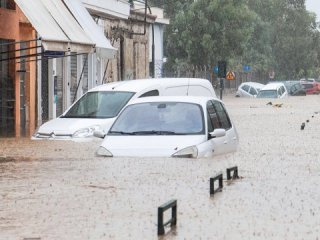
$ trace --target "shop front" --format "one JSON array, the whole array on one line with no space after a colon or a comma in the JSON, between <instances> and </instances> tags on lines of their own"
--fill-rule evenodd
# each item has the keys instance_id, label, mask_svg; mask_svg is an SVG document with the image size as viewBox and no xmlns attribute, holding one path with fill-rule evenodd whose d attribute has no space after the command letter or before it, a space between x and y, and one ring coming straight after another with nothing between
<instances>
[{"instance_id":1,"label":"shop front","mask_svg":"<svg viewBox=\"0 0 320 240\"><path fill-rule=\"evenodd\" d=\"M37 32L37 44L42 47L37 49L37 53L34 59L37 64L37 112L36 127L41 124L60 115L79 97L89 89L99 84L99 76L107 59L114 58L117 50L111 46L110 42L104 35L80 1L58 1L50 0L46 1L36 0L31 1L21 0L15 0L19 7Z\"/></svg>"}]
</instances>

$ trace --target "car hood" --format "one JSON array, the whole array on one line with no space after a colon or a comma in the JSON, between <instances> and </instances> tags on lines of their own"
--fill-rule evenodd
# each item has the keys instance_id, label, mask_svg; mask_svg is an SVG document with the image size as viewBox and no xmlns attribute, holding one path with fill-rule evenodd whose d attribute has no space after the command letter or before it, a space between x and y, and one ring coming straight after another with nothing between
<instances>
[{"instance_id":1,"label":"car hood","mask_svg":"<svg viewBox=\"0 0 320 240\"><path fill-rule=\"evenodd\" d=\"M112 153L114 157L130 157L128 156L137 157L171 157L175 153L187 147L192 146L196 146L207 140L205 135L187 135L171 136L160 135L137 136L117 136L107 135L101 145Z\"/></svg>"},{"instance_id":2,"label":"car hood","mask_svg":"<svg viewBox=\"0 0 320 240\"><path fill-rule=\"evenodd\" d=\"M44 124L40 126L39 130L38 128L38 133L46 134L50 134L53 133L57 135L71 135L75 133L76 131L81 129L95 126L99 126L102 130L108 131L115 118L105 119L91 119L69 118L57 118L52 120L51 120Z\"/></svg>"}]
</instances>

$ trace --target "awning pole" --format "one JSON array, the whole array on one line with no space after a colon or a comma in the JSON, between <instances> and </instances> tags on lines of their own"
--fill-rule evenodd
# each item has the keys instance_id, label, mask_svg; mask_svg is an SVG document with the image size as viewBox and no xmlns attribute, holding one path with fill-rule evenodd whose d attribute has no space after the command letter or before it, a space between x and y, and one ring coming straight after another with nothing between
<instances>
[{"instance_id":1,"label":"awning pole","mask_svg":"<svg viewBox=\"0 0 320 240\"><path fill-rule=\"evenodd\" d=\"M48 57L42 56L42 58L41 58L30 60L23 61L24 63L27 62L39 61L44 60L48 60L52 59L61 58L67 57L81 55L86 54L88 53L78 53L76 54L72 54L63 56L55 57ZM22 61L16 63L18 63L18 64L23 62L20 62ZM37 55L39 56L42 54Z\"/></svg>"},{"instance_id":2,"label":"awning pole","mask_svg":"<svg viewBox=\"0 0 320 240\"><path fill-rule=\"evenodd\" d=\"M18 56L4 59L0 59L0 62L13 60L18 59L24 58L35 57L41 55L41 53L39 54L38 52L37 54L33 54Z\"/></svg>"},{"instance_id":3,"label":"awning pole","mask_svg":"<svg viewBox=\"0 0 320 240\"><path fill-rule=\"evenodd\" d=\"M38 39L26 40L21 41L9 42L0 44L0 46L12 45L22 43L34 42L35 41L41 40L41 38L36 38Z\"/></svg>"},{"instance_id":4,"label":"awning pole","mask_svg":"<svg viewBox=\"0 0 320 240\"><path fill-rule=\"evenodd\" d=\"M0 52L0 54L5 54L15 52L24 50L28 50L33 49L40 48L43 46L33 46L35 47L22 48L14 50L7 51L3 52Z\"/></svg>"}]
</instances>

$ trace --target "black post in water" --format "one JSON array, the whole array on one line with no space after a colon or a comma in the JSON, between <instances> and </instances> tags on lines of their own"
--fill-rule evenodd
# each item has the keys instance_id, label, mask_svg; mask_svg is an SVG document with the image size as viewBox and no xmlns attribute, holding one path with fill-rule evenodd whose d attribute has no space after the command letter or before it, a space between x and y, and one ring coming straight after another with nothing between
<instances>
[{"instance_id":1,"label":"black post in water","mask_svg":"<svg viewBox=\"0 0 320 240\"><path fill-rule=\"evenodd\" d=\"M222 191L223 185L223 174L221 173L219 174L214 177L210 178L210 195L212 195L216 193L217 192L218 192ZM214 183L217 179L219 182L219 186L216 190L214 187Z\"/></svg>"},{"instance_id":2,"label":"black post in water","mask_svg":"<svg viewBox=\"0 0 320 240\"><path fill-rule=\"evenodd\" d=\"M222 78L220 78L220 100L222 100L222 98L224 87L224 79Z\"/></svg>"},{"instance_id":3,"label":"black post in water","mask_svg":"<svg viewBox=\"0 0 320 240\"><path fill-rule=\"evenodd\" d=\"M165 230L164 227L169 224L171 224L170 226L172 227L176 225L177 221L177 200L172 200L158 207L158 235L163 235L165 234ZM170 209L171 208L172 210L171 219L164 223L163 215L166 210Z\"/></svg>"},{"instance_id":4,"label":"black post in water","mask_svg":"<svg viewBox=\"0 0 320 240\"><path fill-rule=\"evenodd\" d=\"M238 172L238 168L236 165L235 167L227 168L226 173L227 171L227 180L234 179L238 179L239 177ZM233 174L231 177L231 172L233 172Z\"/></svg>"}]
</instances>

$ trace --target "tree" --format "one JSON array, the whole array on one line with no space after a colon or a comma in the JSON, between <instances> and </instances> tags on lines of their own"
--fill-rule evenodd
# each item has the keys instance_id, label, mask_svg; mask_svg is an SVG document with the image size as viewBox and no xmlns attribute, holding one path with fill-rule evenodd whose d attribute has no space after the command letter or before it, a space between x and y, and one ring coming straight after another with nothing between
<instances>
[{"instance_id":1,"label":"tree","mask_svg":"<svg viewBox=\"0 0 320 240\"><path fill-rule=\"evenodd\" d=\"M192 2L186 10L178 12L171 21L175 34L169 34L167 41L167 48L171 58L174 59L173 64L182 58L186 63L196 65L215 65L217 61L222 59L229 60L236 58L242 55L248 41L253 31L253 20L256 14L247 7L246 0L200 0Z\"/></svg>"},{"instance_id":2,"label":"tree","mask_svg":"<svg viewBox=\"0 0 320 240\"><path fill-rule=\"evenodd\" d=\"M165 34L165 53L169 61L166 66L172 69L182 66L199 65L215 65L218 60L227 60L230 68L241 71L243 65L250 65L252 70L267 78L269 69L275 70L277 79L292 79L304 76L311 76L320 73L318 65L320 61L320 39L315 20L315 15L308 12L305 7L305 0L191 0L179 1L167 1L163 2L166 13L171 22Z\"/></svg>"}]
</instances>

